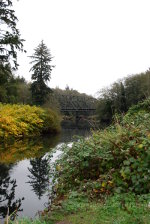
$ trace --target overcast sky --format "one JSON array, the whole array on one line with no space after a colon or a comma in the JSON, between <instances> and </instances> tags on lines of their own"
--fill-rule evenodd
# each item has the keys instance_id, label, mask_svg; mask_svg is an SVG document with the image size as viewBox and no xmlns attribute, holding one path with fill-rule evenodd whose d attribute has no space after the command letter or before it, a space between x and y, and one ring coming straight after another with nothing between
<instances>
[{"instance_id":1,"label":"overcast sky","mask_svg":"<svg viewBox=\"0 0 150 224\"><path fill-rule=\"evenodd\" d=\"M109 85L115 81L128 75L142 72L147 70L150 66L150 0L20 0L14 1L14 9L19 20L18 25L22 38L26 40L24 44L27 54L19 54L18 62L20 63L19 74L29 80L31 76L29 72L30 67L29 63L30 59L26 56L32 55L35 49L42 39L50 50L52 55L54 56L53 63L56 66L51 75L50 87L59 87L64 89L66 85L81 92L93 95L102 88Z\"/></svg>"}]
</instances>

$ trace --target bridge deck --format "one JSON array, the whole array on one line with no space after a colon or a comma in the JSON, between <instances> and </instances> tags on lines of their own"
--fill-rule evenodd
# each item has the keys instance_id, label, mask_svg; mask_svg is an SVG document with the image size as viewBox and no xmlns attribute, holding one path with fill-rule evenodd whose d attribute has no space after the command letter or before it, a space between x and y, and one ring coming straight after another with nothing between
<instances>
[{"instance_id":1,"label":"bridge deck","mask_svg":"<svg viewBox=\"0 0 150 224\"><path fill-rule=\"evenodd\" d=\"M63 108L62 107L61 112L75 112L88 111L96 111L96 109L94 108Z\"/></svg>"}]
</instances>

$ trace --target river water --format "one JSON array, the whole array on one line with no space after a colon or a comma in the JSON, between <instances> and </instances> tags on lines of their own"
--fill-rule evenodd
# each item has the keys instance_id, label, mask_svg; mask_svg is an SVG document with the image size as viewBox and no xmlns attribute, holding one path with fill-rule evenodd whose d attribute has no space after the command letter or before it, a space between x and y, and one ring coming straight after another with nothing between
<instances>
[{"instance_id":1,"label":"river water","mask_svg":"<svg viewBox=\"0 0 150 224\"><path fill-rule=\"evenodd\" d=\"M9 206L9 213L12 214L17 208L17 215L20 217L27 217L34 218L38 213L44 209L49 201L48 188L51 186L49 174L51 168L50 161L46 155L57 149L52 159L54 161L57 157L59 153L62 143L68 143L74 141L74 137L75 135L87 137L89 135L89 131L85 130L80 130L77 129L73 130L63 130L60 135L54 136L45 136L30 140L19 141L15 142L10 145L5 144L0 146L0 223L3 223L8 211ZM11 217L13 220L13 215Z\"/></svg>"}]
</instances>

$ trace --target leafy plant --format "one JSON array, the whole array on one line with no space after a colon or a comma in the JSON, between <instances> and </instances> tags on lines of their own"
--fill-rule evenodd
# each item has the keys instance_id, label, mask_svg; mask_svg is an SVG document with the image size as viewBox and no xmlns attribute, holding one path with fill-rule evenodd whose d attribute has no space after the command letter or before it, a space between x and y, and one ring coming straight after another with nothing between
<instances>
[{"instance_id":1,"label":"leafy plant","mask_svg":"<svg viewBox=\"0 0 150 224\"><path fill-rule=\"evenodd\" d=\"M95 196L97 197L103 194L109 194L113 192L133 192L137 194L148 193L150 188L150 111L150 98L137 106L132 107L121 122L117 122L112 126L102 131L93 132L93 135L87 139L80 138L78 142L74 142L71 147L66 145L63 148L63 153L61 158L57 161L55 178L58 180L58 187L57 194L64 194L70 190L80 190L86 192L88 196L92 197Z\"/></svg>"}]
</instances>

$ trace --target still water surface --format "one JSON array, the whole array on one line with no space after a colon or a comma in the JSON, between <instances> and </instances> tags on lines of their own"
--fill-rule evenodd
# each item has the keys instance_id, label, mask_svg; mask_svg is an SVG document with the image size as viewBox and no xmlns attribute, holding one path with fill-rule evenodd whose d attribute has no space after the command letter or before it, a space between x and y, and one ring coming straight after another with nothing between
<instances>
[{"instance_id":1,"label":"still water surface","mask_svg":"<svg viewBox=\"0 0 150 224\"><path fill-rule=\"evenodd\" d=\"M75 135L88 137L90 131L84 130L63 130L59 136L47 136L32 140L20 141L16 142L11 145L6 144L0 147L0 223L3 223L5 217L9 208L11 214L18 206L18 216L21 217L25 216L33 218L37 215L38 211L42 211L46 206L49 200L49 195L47 190L50 185L49 173L51 168L49 159L44 155L48 155L51 152L56 148L58 149L54 154L53 159L54 161L59 153L59 147L60 148L63 143L68 143L74 141L74 137Z\"/></svg>"}]
</instances>

